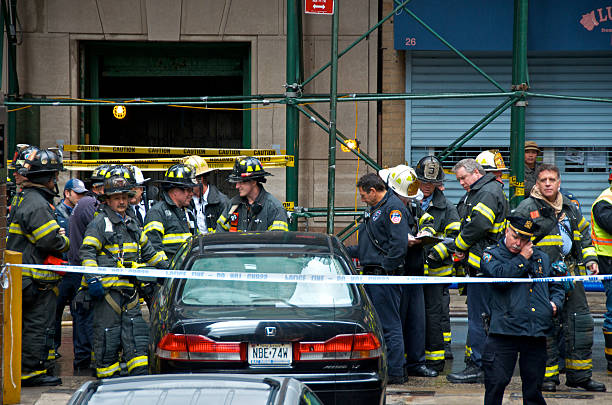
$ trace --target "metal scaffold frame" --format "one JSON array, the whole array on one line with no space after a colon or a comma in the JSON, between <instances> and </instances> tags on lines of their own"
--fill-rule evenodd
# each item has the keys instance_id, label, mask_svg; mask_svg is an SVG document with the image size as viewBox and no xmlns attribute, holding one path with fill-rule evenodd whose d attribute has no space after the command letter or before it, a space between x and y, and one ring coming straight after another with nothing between
<instances>
[{"instance_id":1,"label":"metal scaffold frame","mask_svg":"<svg viewBox=\"0 0 612 405\"><path fill-rule=\"evenodd\" d=\"M529 92L527 73L527 30L528 0L514 0L512 87L509 92L409 9L408 4L412 0L393 0L394 9L342 51L338 50L338 23L342 0L336 0L331 28L331 60L304 80L303 59L302 0L286 0L287 31L286 54L286 92L282 94L264 94L245 96L170 97L155 97L144 100L137 98L127 98L84 100L65 98L19 98L19 86L16 70L16 11L17 0L1 0L1 10L7 36L8 83L4 106L15 110L32 106L99 106L108 104L138 106L165 105L171 107L186 107L213 108L220 105L253 106L286 105L286 154L294 157L293 167L286 167L286 200L298 204L299 158L299 118L301 114L328 134L328 187L327 206L323 208L300 208L293 214L297 217L309 218L326 216L327 220L327 233L334 233L334 216L353 216L356 221L338 233L344 240L355 231L354 227L363 215L361 210L352 208L335 206L335 154L337 142L347 148L355 155L377 171L382 168L374 160L358 147L352 148L345 142L349 139L336 127L337 103L377 101L504 97L504 100L442 151L438 156L443 161L508 109L511 108L510 153L510 205L515 208L524 196L524 167L525 111L528 97L536 97L607 103L612 103L612 99L536 93ZM337 93L338 60L400 11L404 11L476 71L497 90L492 92L424 94L406 93ZM312 80L330 67L330 94L309 94L302 91ZM8 151L15 149L15 114L9 114L7 127L9 136ZM329 102L328 120L311 105ZM298 221L293 221L292 229L296 229ZM2 36L0 44L5 43Z\"/></svg>"}]
</instances>

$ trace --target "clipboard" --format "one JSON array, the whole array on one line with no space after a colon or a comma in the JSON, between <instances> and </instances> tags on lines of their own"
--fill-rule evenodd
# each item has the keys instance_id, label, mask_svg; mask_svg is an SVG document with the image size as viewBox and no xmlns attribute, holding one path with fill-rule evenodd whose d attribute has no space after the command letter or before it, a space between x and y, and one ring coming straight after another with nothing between
<instances>
[{"instance_id":1,"label":"clipboard","mask_svg":"<svg viewBox=\"0 0 612 405\"><path fill-rule=\"evenodd\" d=\"M420 240L423 245L436 244L443 241L445 239L436 237L434 236L424 235L422 236L417 237L414 239Z\"/></svg>"}]
</instances>

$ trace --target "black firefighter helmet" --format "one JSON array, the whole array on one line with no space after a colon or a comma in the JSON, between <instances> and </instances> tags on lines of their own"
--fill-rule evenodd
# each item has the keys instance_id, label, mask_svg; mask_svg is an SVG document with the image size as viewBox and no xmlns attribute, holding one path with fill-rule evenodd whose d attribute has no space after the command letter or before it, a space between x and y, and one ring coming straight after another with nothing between
<instances>
[{"instance_id":1,"label":"black firefighter helmet","mask_svg":"<svg viewBox=\"0 0 612 405\"><path fill-rule=\"evenodd\" d=\"M129 197L134 195L134 191L131 190L134 186L135 182L132 171L126 167L121 165L113 165L105 171L104 178L104 193L98 196L99 199L103 201L116 194L127 193Z\"/></svg>"},{"instance_id":2,"label":"black firefighter helmet","mask_svg":"<svg viewBox=\"0 0 612 405\"><path fill-rule=\"evenodd\" d=\"M228 177L228 182L235 183L253 180L263 183L266 182L265 176L271 176L271 173L265 171L259 159L251 156L247 157L240 157L236 158L232 172Z\"/></svg>"},{"instance_id":3,"label":"black firefighter helmet","mask_svg":"<svg viewBox=\"0 0 612 405\"><path fill-rule=\"evenodd\" d=\"M196 187L198 184L195 179L195 175L196 171L194 167L188 164L179 163L171 166L165 173L163 180L157 181L166 189L168 189L176 187L186 189Z\"/></svg>"},{"instance_id":4,"label":"black firefighter helmet","mask_svg":"<svg viewBox=\"0 0 612 405\"><path fill-rule=\"evenodd\" d=\"M415 170L417 177L421 182L430 183L443 183L445 176L444 171L441 162L434 156L426 156L421 158L417 164Z\"/></svg>"}]
</instances>

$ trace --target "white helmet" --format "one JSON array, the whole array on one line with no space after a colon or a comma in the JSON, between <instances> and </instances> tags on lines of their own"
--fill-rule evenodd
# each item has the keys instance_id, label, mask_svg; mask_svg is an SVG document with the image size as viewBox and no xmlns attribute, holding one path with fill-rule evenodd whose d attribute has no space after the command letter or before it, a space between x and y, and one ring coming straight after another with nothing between
<instances>
[{"instance_id":1,"label":"white helmet","mask_svg":"<svg viewBox=\"0 0 612 405\"><path fill-rule=\"evenodd\" d=\"M150 180L150 178L145 179L142 171L136 166L129 164L127 164L123 166L125 166L133 173L133 177L135 181L137 186L143 186L146 181Z\"/></svg>"},{"instance_id":2,"label":"white helmet","mask_svg":"<svg viewBox=\"0 0 612 405\"><path fill-rule=\"evenodd\" d=\"M423 195L419 187L420 183L417 178L415 170L411 167L404 165L400 165L387 169L383 169L378 172L379 176L386 182L389 187L399 195L404 197L416 199L422 199Z\"/></svg>"},{"instance_id":3,"label":"white helmet","mask_svg":"<svg viewBox=\"0 0 612 405\"><path fill-rule=\"evenodd\" d=\"M195 175L196 177L215 170L210 168L209 167L205 159L200 156L196 155L188 156L182 158L183 163L192 166L195 170Z\"/></svg>"},{"instance_id":4,"label":"white helmet","mask_svg":"<svg viewBox=\"0 0 612 405\"><path fill-rule=\"evenodd\" d=\"M482 165L486 172L506 171L510 170L505 166L503 158L501 154L498 150L487 150L482 152L476 157L476 161Z\"/></svg>"}]
</instances>

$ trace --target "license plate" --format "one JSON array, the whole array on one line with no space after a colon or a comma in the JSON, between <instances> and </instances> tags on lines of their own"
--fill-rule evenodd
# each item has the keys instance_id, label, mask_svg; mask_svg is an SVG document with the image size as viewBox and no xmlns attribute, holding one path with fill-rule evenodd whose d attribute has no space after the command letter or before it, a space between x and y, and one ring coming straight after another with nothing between
<instances>
[{"instance_id":1,"label":"license plate","mask_svg":"<svg viewBox=\"0 0 612 405\"><path fill-rule=\"evenodd\" d=\"M292 355L291 344L249 344L248 349L248 363L252 365L291 365L292 359Z\"/></svg>"}]
</instances>

